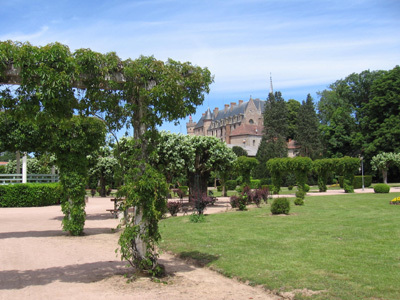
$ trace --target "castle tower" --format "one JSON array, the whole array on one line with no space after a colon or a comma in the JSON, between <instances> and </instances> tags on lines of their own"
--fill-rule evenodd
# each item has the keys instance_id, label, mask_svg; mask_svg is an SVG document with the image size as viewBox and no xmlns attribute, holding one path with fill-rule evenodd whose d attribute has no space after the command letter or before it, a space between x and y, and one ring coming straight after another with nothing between
<instances>
[{"instance_id":1,"label":"castle tower","mask_svg":"<svg viewBox=\"0 0 400 300\"><path fill-rule=\"evenodd\" d=\"M204 117L203 125L204 127L204 135L208 135L208 129L210 128L212 121L212 114L210 108L208 108Z\"/></svg>"},{"instance_id":2,"label":"castle tower","mask_svg":"<svg viewBox=\"0 0 400 300\"><path fill-rule=\"evenodd\" d=\"M190 121L186 123L187 130L187 134L190 135L194 135L194 129L197 123L192 121L192 117L190 114L189 120Z\"/></svg>"}]
</instances>

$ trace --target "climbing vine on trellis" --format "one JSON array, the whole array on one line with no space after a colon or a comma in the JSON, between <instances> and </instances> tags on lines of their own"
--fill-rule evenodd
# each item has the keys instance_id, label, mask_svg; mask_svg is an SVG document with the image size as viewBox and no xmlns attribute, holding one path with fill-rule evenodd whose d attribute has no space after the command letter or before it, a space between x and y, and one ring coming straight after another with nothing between
<instances>
[{"instance_id":1,"label":"climbing vine on trellis","mask_svg":"<svg viewBox=\"0 0 400 300\"><path fill-rule=\"evenodd\" d=\"M156 127L166 121L174 121L196 112L196 106L204 102L204 93L208 93L213 79L208 69L195 66L188 62L182 63L170 59L164 62L151 57L142 56L135 60L130 59L122 60L114 53L101 54L88 49L80 49L71 53L68 47L59 43L50 44L43 47L34 47L30 43L0 42L0 82L3 86L1 91L0 108L18 120L28 118L46 129L54 124L68 125L61 120L70 120L75 113L84 116L100 116L108 130L115 131L127 126L132 126L134 130L134 137L138 142L138 156L134 167L138 169L133 182L148 179L148 157L151 151L148 139L154 134ZM134 202L136 217L124 229L139 228L143 233L139 237L132 235L125 235L121 248L133 250L132 255L122 255L138 268L154 270L156 262L149 259L149 247L143 247L144 251L138 250L137 243L151 244L158 239L158 230L148 230L156 227L158 207L145 205L143 201ZM61 179L66 191L70 190L70 201L63 206L64 213L69 214L68 221L64 221L64 227L73 234L81 234L72 224L81 223L84 218L82 207L84 207L79 180L85 173L70 169L75 159L79 161L79 153L69 155L60 169L70 173L72 177ZM83 169L86 163L82 160L75 165ZM9 88L6 84L18 84L18 89ZM65 150L73 145L68 143L61 149ZM59 157L68 154L60 150ZM66 138L77 138L77 136L70 136ZM70 205L76 203L76 208Z\"/></svg>"}]
</instances>

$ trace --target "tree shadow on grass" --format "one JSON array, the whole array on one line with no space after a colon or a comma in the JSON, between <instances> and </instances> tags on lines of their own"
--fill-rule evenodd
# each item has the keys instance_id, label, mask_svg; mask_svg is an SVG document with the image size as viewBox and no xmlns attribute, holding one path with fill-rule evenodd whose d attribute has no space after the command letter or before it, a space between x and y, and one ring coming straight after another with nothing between
<instances>
[{"instance_id":1,"label":"tree shadow on grass","mask_svg":"<svg viewBox=\"0 0 400 300\"><path fill-rule=\"evenodd\" d=\"M179 257L185 260L188 260L196 265L203 267L219 259L219 257L215 255L207 254L209 253L204 253L197 251L190 251L186 252L180 252Z\"/></svg>"},{"instance_id":2,"label":"tree shadow on grass","mask_svg":"<svg viewBox=\"0 0 400 300\"><path fill-rule=\"evenodd\" d=\"M29 286L46 285L55 281L75 283L88 283L100 281L114 275L124 275L130 270L126 268L126 262L110 261L102 261L100 262L72 265L60 267L53 267L44 269L28 270L14 270L0 271L0 290L17 289L22 289Z\"/></svg>"}]
</instances>

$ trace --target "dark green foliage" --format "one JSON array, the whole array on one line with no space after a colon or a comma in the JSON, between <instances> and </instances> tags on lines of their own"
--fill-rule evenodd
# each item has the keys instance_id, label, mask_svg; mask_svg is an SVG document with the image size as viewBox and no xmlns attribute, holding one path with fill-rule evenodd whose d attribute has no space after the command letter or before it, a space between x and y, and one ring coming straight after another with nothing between
<instances>
[{"instance_id":1,"label":"dark green foliage","mask_svg":"<svg viewBox=\"0 0 400 300\"><path fill-rule=\"evenodd\" d=\"M6 174L6 166L2 165L0 165L0 174Z\"/></svg>"},{"instance_id":2,"label":"dark green foliage","mask_svg":"<svg viewBox=\"0 0 400 300\"><path fill-rule=\"evenodd\" d=\"M241 176L242 176L242 183L247 185L250 184L251 176L251 172L258 164L258 163L257 159L249 157L243 156L239 156L241 157L238 157L235 163L235 169L237 173Z\"/></svg>"},{"instance_id":3,"label":"dark green foliage","mask_svg":"<svg viewBox=\"0 0 400 300\"><path fill-rule=\"evenodd\" d=\"M156 245L160 239L158 222L167 210L167 203L166 198L168 194L168 186L164 176L155 169L149 165L139 165L140 167L131 169L125 176L125 184L118 192L118 196L124 196L126 199L124 208L135 207L135 216L126 218L126 227L119 238L120 252L123 259L127 260L130 264L148 272L153 276L158 276L159 266L157 263L158 254L156 250ZM145 249L145 257L139 259L134 255L138 254L131 248L136 247L137 238L145 241L144 245ZM142 216L142 220L138 220L138 216Z\"/></svg>"},{"instance_id":4,"label":"dark green foliage","mask_svg":"<svg viewBox=\"0 0 400 300\"><path fill-rule=\"evenodd\" d=\"M290 208L290 203L288 199L286 198L275 198L271 205L271 213L275 215L280 214L289 214Z\"/></svg>"},{"instance_id":5,"label":"dark green foliage","mask_svg":"<svg viewBox=\"0 0 400 300\"><path fill-rule=\"evenodd\" d=\"M4 185L0 185L0 207L27 207L46 206L51 205L60 204L62 197L61 185L57 183L45 184L34 184L28 183L26 184Z\"/></svg>"},{"instance_id":6,"label":"dark green foliage","mask_svg":"<svg viewBox=\"0 0 400 300\"><path fill-rule=\"evenodd\" d=\"M237 185L237 181L235 180L227 180L226 183L226 188L229 190L235 190Z\"/></svg>"},{"instance_id":7,"label":"dark green foliage","mask_svg":"<svg viewBox=\"0 0 400 300\"><path fill-rule=\"evenodd\" d=\"M353 185L355 189L363 188L362 187L362 176L354 176L354 178ZM364 187L370 187L372 183L372 175L364 175Z\"/></svg>"},{"instance_id":8,"label":"dark green foliage","mask_svg":"<svg viewBox=\"0 0 400 300\"><path fill-rule=\"evenodd\" d=\"M258 179L269 177L268 170L265 166L269 159L287 157L287 144L286 140L287 136L287 109L286 104L280 92L275 92L275 94L270 93L265 105L264 118L264 130L262 139L255 158L260 162L253 172L253 176Z\"/></svg>"},{"instance_id":9,"label":"dark green foliage","mask_svg":"<svg viewBox=\"0 0 400 300\"><path fill-rule=\"evenodd\" d=\"M344 157L343 158L335 160L335 164L336 166L335 168L337 173L343 175L343 187L346 193L353 193L354 191L353 182L355 173L358 172L360 165L360 161L358 158Z\"/></svg>"},{"instance_id":10,"label":"dark green foliage","mask_svg":"<svg viewBox=\"0 0 400 300\"><path fill-rule=\"evenodd\" d=\"M271 175L273 187L273 193L278 194L282 185L283 181L283 176L290 170L289 168L289 164L290 158L275 158L268 160L268 161L266 165Z\"/></svg>"},{"instance_id":11,"label":"dark green foliage","mask_svg":"<svg viewBox=\"0 0 400 300\"><path fill-rule=\"evenodd\" d=\"M292 158L288 162L288 168L295 174L296 178L297 185L299 190L302 190L306 192L306 185L308 174L311 172L312 168L312 160L308 157L298 157L300 156Z\"/></svg>"},{"instance_id":12,"label":"dark green foliage","mask_svg":"<svg viewBox=\"0 0 400 300\"><path fill-rule=\"evenodd\" d=\"M222 186L218 185L217 187L217 191L220 192L222 192Z\"/></svg>"},{"instance_id":13,"label":"dark green foliage","mask_svg":"<svg viewBox=\"0 0 400 300\"><path fill-rule=\"evenodd\" d=\"M246 156L248 155L247 151L242 148L243 147L238 146L234 146L233 145L232 150L236 155L238 157L242 156Z\"/></svg>"},{"instance_id":14,"label":"dark green foliage","mask_svg":"<svg viewBox=\"0 0 400 300\"><path fill-rule=\"evenodd\" d=\"M298 192L297 190L295 194L297 199L298 198L304 199L306 192L305 190L298 190Z\"/></svg>"},{"instance_id":15,"label":"dark green foliage","mask_svg":"<svg viewBox=\"0 0 400 300\"><path fill-rule=\"evenodd\" d=\"M285 178L284 181L284 186L288 186L286 187L292 186L292 187L296 185L296 178L294 174L292 173L288 173Z\"/></svg>"},{"instance_id":16,"label":"dark green foliage","mask_svg":"<svg viewBox=\"0 0 400 300\"><path fill-rule=\"evenodd\" d=\"M370 91L369 101L365 103L362 111L363 115L363 121L362 123L365 127L365 151L368 158L382 152L400 152L400 124L398 116L400 115L400 66L397 66L391 70L382 72L373 82Z\"/></svg>"},{"instance_id":17,"label":"dark green foliage","mask_svg":"<svg viewBox=\"0 0 400 300\"><path fill-rule=\"evenodd\" d=\"M286 102L288 116L287 119L288 124L287 139L295 139L296 132L297 126L298 113L301 106L300 102L294 99L290 99Z\"/></svg>"},{"instance_id":18,"label":"dark green foliage","mask_svg":"<svg viewBox=\"0 0 400 300\"><path fill-rule=\"evenodd\" d=\"M376 184L374 187L374 192L377 193L389 193L390 191L390 186L386 184L380 183L382 184Z\"/></svg>"},{"instance_id":19,"label":"dark green foliage","mask_svg":"<svg viewBox=\"0 0 400 300\"><path fill-rule=\"evenodd\" d=\"M250 181L250 188L253 189L259 189L261 186L261 181L256 179L254 179Z\"/></svg>"},{"instance_id":20,"label":"dark green foliage","mask_svg":"<svg viewBox=\"0 0 400 300\"><path fill-rule=\"evenodd\" d=\"M318 128L319 124L316 112L314 106L312 97L308 93L306 101L303 101L301 106L298 112L295 138L296 142L300 145L299 154L314 159L321 156L322 149L320 141L320 136Z\"/></svg>"},{"instance_id":21,"label":"dark green foliage","mask_svg":"<svg viewBox=\"0 0 400 300\"><path fill-rule=\"evenodd\" d=\"M366 140L368 133L366 130L368 121L364 117L370 110L367 104L372 100L373 96L371 88L376 80L382 76L382 71L372 71L367 70L358 74L354 73L349 75L345 79L341 79L330 85L328 90L324 90L319 94L321 98L318 104L319 117L321 122L320 130L322 135L325 149L327 157L333 157L354 156L360 154L363 147L367 146Z\"/></svg>"},{"instance_id":22,"label":"dark green foliage","mask_svg":"<svg viewBox=\"0 0 400 300\"><path fill-rule=\"evenodd\" d=\"M300 206L304 205L304 199L302 198L296 197L295 201L294 199L294 204L298 206Z\"/></svg>"},{"instance_id":23,"label":"dark green foliage","mask_svg":"<svg viewBox=\"0 0 400 300\"><path fill-rule=\"evenodd\" d=\"M328 178L335 168L335 160L333 159L318 159L313 161L313 171L317 174L318 178L318 183L319 191L322 192L326 192L327 188L327 184Z\"/></svg>"}]
</instances>

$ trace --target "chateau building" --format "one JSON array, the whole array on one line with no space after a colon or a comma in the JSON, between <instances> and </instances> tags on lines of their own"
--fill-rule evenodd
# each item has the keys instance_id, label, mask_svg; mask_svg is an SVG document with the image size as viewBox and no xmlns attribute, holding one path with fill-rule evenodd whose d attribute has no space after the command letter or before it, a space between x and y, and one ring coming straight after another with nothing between
<instances>
[{"instance_id":1,"label":"chateau building","mask_svg":"<svg viewBox=\"0 0 400 300\"><path fill-rule=\"evenodd\" d=\"M261 140L263 132L263 116L265 101L258 99L251 99L246 102L239 100L238 105L235 101L230 104L226 104L223 110L216 108L212 111L209 109L205 112L197 123L190 118L189 122L186 124L187 128L187 134L191 135L214 136L226 142L229 147L240 146L246 150L249 156L255 156Z\"/></svg>"},{"instance_id":2,"label":"chateau building","mask_svg":"<svg viewBox=\"0 0 400 300\"><path fill-rule=\"evenodd\" d=\"M225 142L229 147L240 146L247 151L248 155L255 157L262 138L264 125L263 124L263 114L266 101L251 98L246 102L239 100L238 105L235 101L225 105L223 111L216 107L212 112L209 108L202 116L198 122L194 122L191 117L189 121L186 125L188 135L214 136ZM293 158L296 147L295 141L288 141L288 156Z\"/></svg>"}]
</instances>

